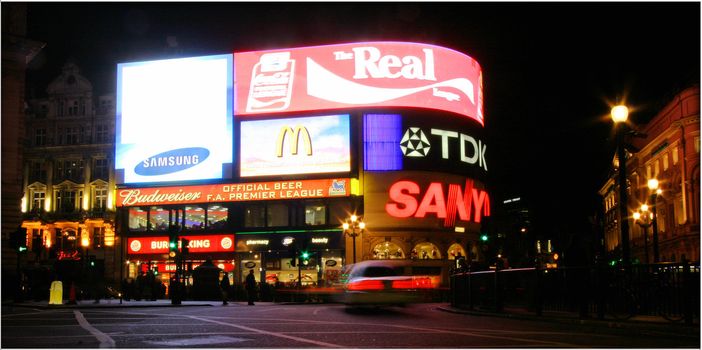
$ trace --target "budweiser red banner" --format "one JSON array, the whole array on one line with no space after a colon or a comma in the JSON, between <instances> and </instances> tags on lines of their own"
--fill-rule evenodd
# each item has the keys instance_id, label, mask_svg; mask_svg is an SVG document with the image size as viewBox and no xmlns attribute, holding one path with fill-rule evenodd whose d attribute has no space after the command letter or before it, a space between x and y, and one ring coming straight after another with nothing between
<instances>
[{"instance_id":1,"label":"budweiser red banner","mask_svg":"<svg viewBox=\"0 0 702 350\"><path fill-rule=\"evenodd\" d=\"M478 62L466 55L453 50L428 44L397 42L366 42L357 43L238 53L234 53L235 75L235 113L239 115L268 114L278 112L306 111L369 106L410 107L428 108L452 112L474 119L483 125L482 71Z\"/></svg>"},{"instance_id":2,"label":"budweiser red banner","mask_svg":"<svg viewBox=\"0 0 702 350\"><path fill-rule=\"evenodd\" d=\"M182 186L146 188L119 189L116 206L131 206L199 203L289 199L306 198L320 198L346 196L350 195L350 179L346 178L336 179L299 180L247 183Z\"/></svg>"},{"instance_id":3,"label":"budweiser red banner","mask_svg":"<svg viewBox=\"0 0 702 350\"><path fill-rule=\"evenodd\" d=\"M234 252L234 235L184 235L180 237L190 240L188 247L190 253L225 252ZM165 254L169 252L168 240L168 236L157 236L155 237L142 237L128 238L128 254Z\"/></svg>"}]
</instances>

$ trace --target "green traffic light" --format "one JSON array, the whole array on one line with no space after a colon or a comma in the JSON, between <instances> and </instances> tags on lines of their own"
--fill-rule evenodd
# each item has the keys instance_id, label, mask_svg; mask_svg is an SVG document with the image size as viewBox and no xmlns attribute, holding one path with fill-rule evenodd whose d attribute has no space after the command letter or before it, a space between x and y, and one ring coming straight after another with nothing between
<instances>
[{"instance_id":1,"label":"green traffic light","mask_svg":"<svg viewBox=\"0 0 702 350\"><path fill-rule=\"evenodd\" d=\"M305 259L309 258L309 253L307 252L303 252L301 256L304 260Z\"/></svg>"},{"instance_id":2,"label":"green traffic light","mask_svg":"<svg viewBox=\"0 0 702 350\"><path fill-rule=\"evenodd\" d=\"M20 247L18 248L19 252L23 252L27 250L27 247Z\"/></svg>"},{"instance_id":3,"label":"green traffic light","mask_svg":"<svg viewBox=\"0 0 702 350\"><path fill-rule=\"evenodd\" d=\"M174 242L170 242L169 245L170 248L172 249L176 248L176 243Z\"/></svg>"},{"instance_id":4,"label":"green traffic light","mask_svg":"<svg viewBox=\"0 0 702 350\"><path fill-rule=\"evenodd\" d=\"M486 234L482 234L484 235L481 235L480 239L483 241L487 241L488 240L488 236Z\"/></svg>"}]
</instances>

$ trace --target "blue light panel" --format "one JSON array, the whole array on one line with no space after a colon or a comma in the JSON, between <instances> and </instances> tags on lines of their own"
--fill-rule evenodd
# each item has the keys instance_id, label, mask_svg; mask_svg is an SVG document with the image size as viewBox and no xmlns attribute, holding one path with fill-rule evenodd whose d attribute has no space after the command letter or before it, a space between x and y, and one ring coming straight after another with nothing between
<instances>
[{"instance_id":1,"label":"blue light panel","mask_svg":"<svg viewBox=\"0 0 702 350\"><path fill-rule=\"evenodd\" d=\"M398 114L366 114L364 117L364 169L372 171L381 171L402 170L403 164L403 159L400 147L400 142L402 135L402 117Z\"/></svg>"}]
</instances>

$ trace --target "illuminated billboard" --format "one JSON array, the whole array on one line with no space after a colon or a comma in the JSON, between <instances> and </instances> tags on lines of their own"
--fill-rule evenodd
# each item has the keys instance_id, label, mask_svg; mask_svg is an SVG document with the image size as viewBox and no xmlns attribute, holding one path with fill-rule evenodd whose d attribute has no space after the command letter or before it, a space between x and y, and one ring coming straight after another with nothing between
<instances>
[{"instance_id":1,"label":"illuminated billboard","mask_svg":"<svg viewBox=\"0 0 702 350\"><path fill-rule=\"evenodd\" d=\"M233 161L233 70L232 54L117 64L117 91L115 165L118 183L151 183L211 179L219 179L231 172L231 165Z\"/></svg>"},{"instance_id":2,"label":"illuminated billboard","mask_svg":"<svg viewBox=\"0 0 702 350\"><path fill-rule=\"evenodd\" d=\"M189 240L188 246L190 253L232 252L234 251L234 234L218 234L216 235L181 235L180 237ZM168 236L157 236L155 237L140 237L128 238L127 246L129 254L165 254L169 252L169 240ZM181 242L179 240L178 244L180 249Z\"/></svg>"},{"instance_id":3,"label":"illuminated billboard","mask_svg":"<svg viewBox=\"0 0 702 350\"><path fill-rule=\"evenodd\" d=\"M267 120L241 121L240 172L241 177L301 174L347 172L350 171L351 162L350 157L350 120L349 115L329 115L323 116Z\"/></svg>"},{"instance_id":4,"label":"illuminated billboard","mask_svg":"<svg viewBox=\"0 0 702 350\"><path fill-rule=\"evenodd\" d=\"M477 61L462 53L438 46L418 43L396 42L363 42L357 43L238 53L234 54L236 81L236 115L246 115L376 106L391 107L413 107L433 109L460 114L484 125L482 82L482 70Z\"/></svg>"},{"instance_id":5,"label":"illuminated billboard","mask_svg":"<svg viewBox=\"0 0 702 350\"><path fill-rule=\"evenodd\" d=\"M270 200L301 199L312 198L345 197L352 193L351 178L336 178L332 179L319 179L242 183L181 186L132 188L118 190L116 203L117 207L132 206L189 204Z\"/></svg>"}]
</instances>

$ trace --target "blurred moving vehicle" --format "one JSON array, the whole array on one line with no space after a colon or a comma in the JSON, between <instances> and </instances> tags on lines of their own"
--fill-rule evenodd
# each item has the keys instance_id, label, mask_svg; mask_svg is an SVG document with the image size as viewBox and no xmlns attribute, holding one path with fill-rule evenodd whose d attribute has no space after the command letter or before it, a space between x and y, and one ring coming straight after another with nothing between
<instances>
[{"instance_id":1,"label":"blurred moving vehicle","mask_svg":"<svg viewBox=\"0 0 702 350\"><path fill-rule=\"evenodd\" d=\"M406 304L424 301L428 292L438 287L440 277L423 274L416 274L411 261L375 260L367 260L349 266L348 275L340 301L348 306L380 306L393 305L402 306ZM421 273L427 270L418 269Z\"/></svg>"}]
</instances>

